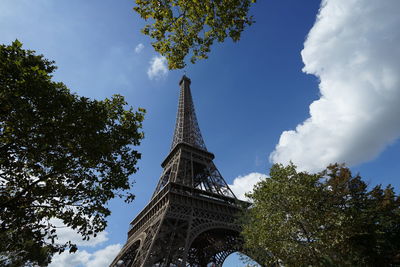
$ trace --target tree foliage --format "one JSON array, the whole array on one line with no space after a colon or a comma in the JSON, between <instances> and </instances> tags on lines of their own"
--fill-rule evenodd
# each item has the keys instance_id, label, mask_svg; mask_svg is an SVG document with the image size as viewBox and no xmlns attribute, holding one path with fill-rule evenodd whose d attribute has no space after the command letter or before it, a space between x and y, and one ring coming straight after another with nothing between
<instances>
[{"instance_id":1,"label":"tree foliage","mask_svg":"<svg viewBox=\"0 0 400 267\"><path fill-rule=\"evenodd\" d=\"M142 32L155 40L152 44L156 51L166 57L170 69L182 69L185 65L185 57L191 52L191 62L194 64L196 60L207 58L211 47L214 41L223 42L228 35L233 41L238 41L244 28L250 25L254 22L252 16L248 15L251 4L256 2L256 0L196 0L191 1L179 0L136 0L137 5L134 9L144 19L153 21L143 28Z\"/></svg>"},{"instance_id":2,"label":"tree foliage","mask_svg":"<svg viewBox=\"0 0 400 267\"><path fill-rule=\"evenodd\" d=\"M15 41L11 46L0 45L0 228L0 265L20 266L24 264L33 264L45 265L50 261L53 254L69 248L72 253L77 247L72 243L62 244L57 243L56 226L52 223L52 218L58 218L67 226L76 230L86 240L105 229L106 225L105 217L111 213L106 205L109 200L117 196L131 202L134 196L126 192L131 186L128 176L137 171L136 164L141 155L134 147L139 145L144 133L140 131L145 110L125 109L126 102L122 96L117 95L102 101L93 100L70 93L67 87L62 83L52 81L52 73L56 68L55 64L32 51L23 50L20 42Z\"/></svg>"},{"instance_id":3,"label":"tree foliage","mask_svg":"<svg viewBox=\"0 0 400 267\"><path fill-rule=\"evenodd\" d=\"M248 195L254 203L244 216L243 221L243 236L245 240L245 248L249 251L249 255L266 265L281 264L285 266L388 266L395 263L400 264L400 198L395 195L394 189L390 185L383 189L380 184L369 191L366 184L359 175L353 176L348 168L338 164L332 165L318 174L310 174L306 172L297 172L296 167L292 164L285 167L279 164L274 164L270 172L270 177L258 183L255 187L253 192Z\"/></svg>"}]
</instances>

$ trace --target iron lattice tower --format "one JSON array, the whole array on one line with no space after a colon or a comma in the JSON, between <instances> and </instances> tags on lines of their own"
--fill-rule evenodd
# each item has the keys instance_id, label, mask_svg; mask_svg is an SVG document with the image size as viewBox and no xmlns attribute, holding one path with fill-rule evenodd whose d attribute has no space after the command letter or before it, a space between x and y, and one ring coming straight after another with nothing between
<instances>
[{"instance_id":1,"label":"iron lattice tower","mask_svg":"<svg viewBox=\"0 0 400 267\"><path fill-rule=\"evenodd\" d=\"M176 124L172 145L169 154L162 163L163 170L157 186L148 205L144 208L130 224L127 242L110 266L144 267L151 266L221 266L228 255L241 249L242 242L239 236L240 227L236 222L236 216L244 203L237 199L213 163L214 155L207 150L198 125L190 88L191 80L184 75L180 82L180 93Z\"/></svg>"}]
</instances>

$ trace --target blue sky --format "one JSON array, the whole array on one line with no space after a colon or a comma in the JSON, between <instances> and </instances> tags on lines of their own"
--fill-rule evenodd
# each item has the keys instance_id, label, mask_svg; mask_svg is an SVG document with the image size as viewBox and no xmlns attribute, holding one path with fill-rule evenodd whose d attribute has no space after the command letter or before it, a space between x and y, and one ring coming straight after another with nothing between
<instances>
[{"instance_id":1,"label":"blue sky","mask_svg":"<svg viewBox=\"0 0 400 267\"><path fill-rule=\"evenodd\" d=\"M400 70L399 25L400 1L392 0L378 3L372 0L324 0L320 14L320 1L273 0L257 2L251 10L257 22L246 30L238 43L227 42L213 46L209 59L187 66L186 72L192 81L192 90L199 124L208 149L216 155L215 163L226 180L240 194L249 189L259 177L265 176L273 162L287 163L290 159L301 169L315 171L331 162L346 162L372 186L379 183L394 185L399 193L400 105L400 83L398 75ZM137 198L129 206L118 199L110 202L112 212L106 232L97 239L85 244L69 231L62 233L66 238L72 238L80 244L80 252L75 255L61 255L52 266L106 266L125 242L128 224L147 203L161 174L161 162L167 156L172 140L179 90L178 83L184 70L164 71L164 62L154 51L148 38L139 32L144 23L132 9L134 1L86 0L53 1L49 0L0 0L0 43L9 44L18 38L27 49L32 49L55 61L58 68L53 79L65 83L73 92L92 98L100 99L121 93L132 107L144 107L147 111L144 126L145 138L139 150L142 154L138 173L131 178L137 182L132 189ZM223 266L243 266L235 257L231 257Z\"/></svg>"}]
</instances>

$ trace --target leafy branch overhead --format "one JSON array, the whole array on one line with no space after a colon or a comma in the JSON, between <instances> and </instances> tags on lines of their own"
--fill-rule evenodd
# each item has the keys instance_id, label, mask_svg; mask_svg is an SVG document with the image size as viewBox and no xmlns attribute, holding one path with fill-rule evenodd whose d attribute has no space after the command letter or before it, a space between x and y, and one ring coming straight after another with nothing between
<instances>
[{"instance_id":1,"label":"leafy branch overhead","mask_svg":"<svg viewBox=\"0 0 400 267\"><path fill-rule=\"evenodd\" d=\"M156 51L166 57L170 69L182 69L185 65L185 57L189 54L191 54L190 62L194 63L199 59L206 59L214 41L223 42L228 35L233 41L238 41L244 28L254 22L253 17L248 15L251 4L256 2L256 0L193 0L189 1L185 0L136 0L137 6L133 8L144 19L153 22L146 25L141 31L155 40L152 44Z\"/></svg>"}]
</instances>

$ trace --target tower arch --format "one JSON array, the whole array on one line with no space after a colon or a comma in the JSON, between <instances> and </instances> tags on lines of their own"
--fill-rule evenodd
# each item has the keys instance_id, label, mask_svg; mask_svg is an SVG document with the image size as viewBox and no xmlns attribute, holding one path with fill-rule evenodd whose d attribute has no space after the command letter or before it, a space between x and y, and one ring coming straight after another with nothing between
<instances>
[{"instance_id":1,"label":"tower arch","mask_svg":"<svg viewBox=\"0 0 400 267\"><path fill-rule=\"evenodd\" d=\"M233 253L241 250L242 245L242 241L240 237L240 233L235 229L231 227L208 227L193 238L188 251L188 258L189 266L207 266L212 263L216 266L220 267L228 256Z\"/></svg>"}]
</instances>

